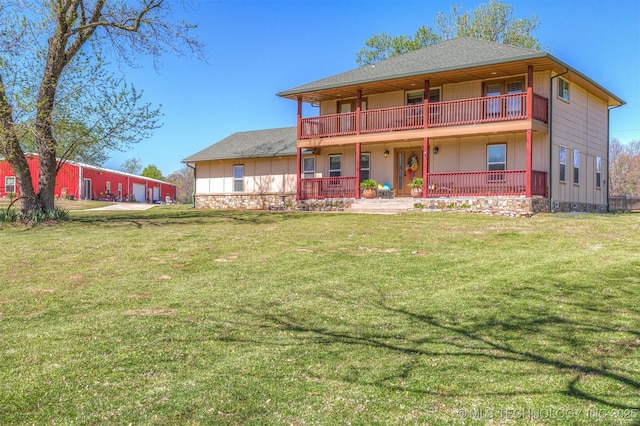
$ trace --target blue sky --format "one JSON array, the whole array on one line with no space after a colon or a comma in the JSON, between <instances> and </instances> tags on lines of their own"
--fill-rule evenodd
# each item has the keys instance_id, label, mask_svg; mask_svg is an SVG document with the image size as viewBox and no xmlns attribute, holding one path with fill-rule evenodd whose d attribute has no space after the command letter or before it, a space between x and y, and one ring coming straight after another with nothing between
<instances>
[{"instance_id":1,"label":"blue sky","mask_svg":"<svg viewBox=\"0 0 640 426\"><path fill-rule=\"evenodd\" d=\"M160 68L155 71L150 61L142 59L139 68L125 70L127 80L143 91L145 101L162 106L164 125L150 138L140 142L126 152L114 152L105 167L117 169L129 158L140 158L143 165L154 164L166 175L182 167L181 160L238 131L295 126L297 102L275 96L277 92L356 68L355 56L372 34L385 32L393 36L414 34L420 25L434 26L437 11L449 12L452 4L461 5L466 11L488 1L391 0L193 0L192 9L179 11L180 18L198 25L196 36L206 45L207 63L190 56L165 57ZM533 34L539 39L544 50L596 81L625 101L626 105L611 111L610 135L624 143L640 139L640 0L504 0L514 6L513 18L537 16L542 27ZM317 115L317 110L305 108L303 116Z\"/></svg>"}]
</instances>

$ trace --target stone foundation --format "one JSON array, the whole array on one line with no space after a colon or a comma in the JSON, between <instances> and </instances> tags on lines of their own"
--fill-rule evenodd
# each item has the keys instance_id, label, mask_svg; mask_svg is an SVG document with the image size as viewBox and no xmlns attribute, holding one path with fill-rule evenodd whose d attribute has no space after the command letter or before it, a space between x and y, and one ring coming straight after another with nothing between
<instances>
[{"instance_id":1,"label":"stone foundation","mask_svg":"<svg viewBox=\"0 0 640 426\"><path fill-rule=\"evenodd\" d=\"M525 198L479 197L453 197L451 198L423 199L415 199L414 208L417 211L448 211L478 213L493 215L513 216L517 217L526 216L531 216L535 214L549 212L549 206L548 199L542 198Z\"/></svg>"},{"instance_id":2,"label":"stone foundation","mask_svg":"<svg viewBox=\"0 0 640 426\"><path fill-rule=\"evenodd\" d=\"M262 194L254 194L241 193L237 194L195 194L195 207L200 209L233 210L268 210L272 209L279 210L291 209L295 204L295 194L268 193Z\"/></svg>"}]
</instances>

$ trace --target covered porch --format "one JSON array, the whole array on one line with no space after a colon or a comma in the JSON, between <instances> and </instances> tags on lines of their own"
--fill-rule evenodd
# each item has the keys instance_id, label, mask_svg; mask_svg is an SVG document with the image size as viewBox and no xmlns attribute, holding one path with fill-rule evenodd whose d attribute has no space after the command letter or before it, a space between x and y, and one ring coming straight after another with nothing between
<instances>
[{"instance_id":1,"label":"covered porch","mask_svg":"<svg viewBox=\"0 0 640 426\"><path fill-rule=\"evenodd\" d=\"M424 173L423 178L422 198L464 197L547 197L547 172L531 170L529 179L527 170L502 170L500 171L485 171L438 173ZM342 177L304 178L299 180L298 189L298 200L318 199L353 198L359 199L361 192L357 183L359 179L355 176L346 176ZM394 197L393 192L384 189L379 192L379 198L385 198Z\"/></svg>"}]
</instances>

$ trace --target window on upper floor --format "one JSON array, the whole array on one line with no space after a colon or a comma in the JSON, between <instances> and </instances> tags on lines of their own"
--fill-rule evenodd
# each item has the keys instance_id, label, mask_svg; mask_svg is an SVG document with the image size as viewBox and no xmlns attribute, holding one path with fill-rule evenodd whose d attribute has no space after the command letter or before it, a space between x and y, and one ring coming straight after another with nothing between
<instances>
[{"instance_id":1,"label":"window on upper floor","mask_svg":"<svg viewBox=\"0 0 640 426\"><path fill-rule=\"evenodd\" d=\"M568 81L563 79L564 78L558 78L558 97L563 100L567 102L570 100L569 83Z\"/></svg>"},{"instance_id":2,"label":"window on upper floor","mask_svg":"<svg viewBox=\"0 0 640 426\"><path fill-rule=\"evenodd\" d=\"M566 147L564 146L560 146L559 149L559 181L564 183L565 181L566 183Z\"/></svg>"}]
</instances>

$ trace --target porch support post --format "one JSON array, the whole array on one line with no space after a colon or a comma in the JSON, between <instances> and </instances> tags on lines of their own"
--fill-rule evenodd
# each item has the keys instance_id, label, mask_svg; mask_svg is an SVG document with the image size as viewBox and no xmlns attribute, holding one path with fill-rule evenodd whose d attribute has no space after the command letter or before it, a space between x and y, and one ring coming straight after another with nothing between
<instances>
[{"instance_id":1,"label":"porch support post","mask_svg":"<svg viewBox=\"0 0 640 426\"><path fill-rule=\"evenodd\" d=\"M356 179L355 186L355 199L360 199L360 193L359 186L360 182L361 166L360 162L361 156L361 143L357 141L356 146L356 174L355 181Z\"/></svg>"},{"instance_id":2,"label":"porch support post","mask_svg":"<svg viewBox=\"0 0 640 426\"><path fill-rule=\"evenodd\" d=\"M527 129L526 163L526 197L531 199L532 193L532 156L533 134L533 129Z\"/></svg>"},{"instance_id":3,"label":"porch support post","mask_svg":"<svg viewBox=\"0 0 640 426\"><path fill-rule=\"evenodd\" d=\"M297 163L296 174L296 200L300 200L301 194L301 168L302 152L302 148L297 147L299 148L296 149L297 155L297 160L296 165Z\"/></svg>"},{"instance_id":4,"label":"porch support post","mask_svg":"<svg viewBox=\"0 0 640 426\"><path fill-rule=\"evenodd\" d=\"M526 102L527 102L526 106L527 112L527 119L531 120L533 117L533 66L529 64L528 68L527 81L527 98Z\"/></svg>"},{"instance_id":5,"label":"porch support post","mask_svg":"<svg viewBox=\"0 0 640 426\"><path fill-rule=\"evenodd\" d=\"M298 101L297 116L297 139L300 140L301 138L302 131L301 130L302 108L302 98L300 97L296 100Z\"/></svg>"},{"instance_id":6,"label":"porch support post","mask_svg":"<svg viewBox=\"0 0 640 426\"><path fill-rule=\"evenodd\" d=\"M360 134L361 132L361 117L362 95L362 90L360 89L358 90L357 91L356 112L356 134Z\"/></svg>"},{"instance_id":7,"label":"porch support post","mask_svg":"<svg viewBox=\"0 0 640 426\"><path fill-rule=\"evenodd\" d=\"M425 198L427 197L428 178L429 168L429 138L425 137L423 141L423 180L422 197Z\"/></svg>"},{"instance_id":8,"label":"porch support post","mask_svg":"<svg viewBox=\"0 0 640 426\"><path fill-rule=\"evenodd\" d=\"M533 131L530 127L527 131L526 163L526 197L531 199L532 193L532 157L533 135ZM533 65L528 65L527 82L527 119L532 121L533 115Z\"/></svg>"},{"instance_id":9,"label":"porch support post","mask_svg":"<svg viewBox=\"0 0 640 426\"><path fill-rule=\"evenodd\" d=\"M430 80L425 80L424 85L423 106L424 106L423 115L423 119L424 127L425 129L429 127L429 100L430 84Z\"/></svg>"}]
</instances>

